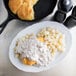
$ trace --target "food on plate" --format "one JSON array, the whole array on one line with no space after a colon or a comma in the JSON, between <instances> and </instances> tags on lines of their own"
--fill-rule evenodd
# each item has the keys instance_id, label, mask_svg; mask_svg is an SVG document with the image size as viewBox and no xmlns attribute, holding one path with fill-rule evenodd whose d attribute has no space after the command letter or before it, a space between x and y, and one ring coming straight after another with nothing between
<instances>
[{"instance_id":1,"label":"food on plate","mask_svg":"<svg viewBox=\"0 0 76 76\"><path fill-rule=\"evenodd\" d=\"M51 59L51 55L49 50L46 45L46 44L43 43L37 40L37 38L33 35L29 34L31 35L27 35L19 39L18 40L15 47L15 54L20 55L18 57L24 64L29 65L35 65L36 64L38 66L45 66L50 63Z\"/></svg>"},{"instance_id":2,"label":"food on plate","mask_svg":"<svg viewBox=\"0 0 76 76\"><path fill-rule=\"evenodd\" d=\"M44 28L43 28L38 32L37 37L39 41L46 43L46 44L51 51L52 55L53 55L57 52L55 51L60 51L61 52L65 50L65 35L61 33L61 32L56 29L48 27Z\"/></svg>"},{"instance_id":3,"label":"food on plate","mask_svg":"<svg viewBox=\"0 0 76 76\"><path fill-rule=\"evenodd\" d=\"M25 64L29 65L33 66L32 65L36 64L36 61L32 60L30 60L27 58L22 58L22 62Z\"/></svg>"},{"instance_id":4,"label":"food on plate","mask_svg":"<svg viewBox=\"0 0 76 76\"><path fill-rule=\"evenodd\" d=\"M23 64L33 66L46 66L52 62L53 59L54 61L54 57L55 57L57 53L62 53L65 49L65 35L61 33L61 32L56 29L48 27L47 27L40 29L37 34L32 33L34 34L25 34L27 35L20 37L22 38L17 39L16 44L14 48L14 51L15 55Z\"/></svg>"},{"instance_id":5,"label":"food on plate","mask_svg":"<svg viewBox=\"0 0 76 76\"><path fill-rule=\"evenodd\" d=\"M9 7L11 11L15 14L17 14L20 19L25 20L34 20L35 16L33 15L35 15L34 8L33 9L34 5L36 5L38 1L39 0L9 0Z\"/></svg>"}]
</instances>

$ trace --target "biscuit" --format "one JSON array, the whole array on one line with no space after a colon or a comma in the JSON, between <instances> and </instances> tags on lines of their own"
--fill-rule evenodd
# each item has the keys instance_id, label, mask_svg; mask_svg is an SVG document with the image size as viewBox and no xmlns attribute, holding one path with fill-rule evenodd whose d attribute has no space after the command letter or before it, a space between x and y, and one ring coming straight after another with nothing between
<instances>
[{"instance_id":1,"label":"biscuit","mask_svg":"<svg viewBox=\"0 0 76 76\"><path fill-rule=\"evenodd\" d=\"M11 11L12 11L15 15L17 11L23 3L23 0L9 0L9 7Z\"/></svg>"},{"instance_id":2,"label":"biscuit","mask_svg":"<svg viewBox=\"0 0 76 76\"><path fill-rule=\"evenodd\" d=\"M18 9L17 14L20 19L25 20L33 20L34 18L34 13L33 6L27 3L22 4L24 5L20 5L22 6Z\"/></svg>"},{"instance_id":3,"label":"biscuit","mask_svg":"<svg viewBox=\"0 0 76 76\"><path fill-rule=\"evenodd\" d=\"M17 14L18 17L23 20L34 20L35 19L34 8L33 9L34 5L39 1L37 0L9 0L9 7L11 11L15 14Z\"/></svg>"}]
</instances>

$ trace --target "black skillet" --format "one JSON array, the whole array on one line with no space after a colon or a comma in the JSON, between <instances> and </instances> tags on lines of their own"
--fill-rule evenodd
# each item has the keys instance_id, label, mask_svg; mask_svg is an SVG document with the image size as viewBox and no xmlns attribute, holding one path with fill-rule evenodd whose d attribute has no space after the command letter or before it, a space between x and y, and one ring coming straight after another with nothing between
<instances>
[{"instance_id":1,"label":"black skillet","mask_svg":"<svg viewBox=\"0 0 76 76\"><path fill-rule=\"evenodd\" d=\"M35 14L35 20L31 21L28 21L24 20L25 22L35 22L40 20L52 13L57 2L57 0L39 0L39 2L34 6ZM12 19L17 19L23 21L23 20L19 19L18 16L13 14L10 10L8 6L8 1L10 0L3 0L4 2L5 8L6 8L8 12L8 16L6 20L0 25L1 30L0 31L0 35L4 29L9 21L14 20Z\"/></svg>"}]
</instances>

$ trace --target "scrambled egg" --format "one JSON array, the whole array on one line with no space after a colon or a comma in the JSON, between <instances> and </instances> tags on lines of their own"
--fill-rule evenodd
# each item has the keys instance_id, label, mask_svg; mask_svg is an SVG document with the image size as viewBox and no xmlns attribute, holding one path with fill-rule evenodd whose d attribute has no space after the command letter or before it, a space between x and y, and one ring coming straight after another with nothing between
<instances>
[{"instance_id":1,"label":"scrambled egg","mask_svg":"<svg viewBox=\"0 0 76 76\"><path fill-rule=\"evenodd\" d=\"M49 28L51 27L47 27L42 29L38 32L37 37L37 38L40 42L44 42L48 47L51 51L52 55L55 55L56 51L60 51L61 52L65 50L65 43L64 45L65 41L65 37L64 34L63 34L59 31L57 29Z\"/></svg>"},{"instance_id":2,"label":"scrambled egg","mask_svg":"<svg viewBox=\"0 0 76 76\"><path fill-rule=\"evenodd\" d=\"M24 58L23 57L22 62L27 65L31 65L31 66L37 63L35 62L37 61L29 60L28 58Z\"/></svg>"}]
</instances>

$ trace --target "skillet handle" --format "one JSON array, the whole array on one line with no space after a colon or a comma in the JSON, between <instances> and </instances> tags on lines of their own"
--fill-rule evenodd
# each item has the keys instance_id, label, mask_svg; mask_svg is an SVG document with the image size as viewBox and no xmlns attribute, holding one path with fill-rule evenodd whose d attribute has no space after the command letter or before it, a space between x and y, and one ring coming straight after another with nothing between
<instances>
[{"instance_id":1,"label":"skillet handle","mask_svg":"<svg viewBox=\"0 0 76 76\"><path fill-rule=\"evenodd\" d=\"M8 14L8 16L6 20L1 24L0 25L0 35L2 33L9 21L13 20L14 18Z\"/></svg>"}]
</instances>

